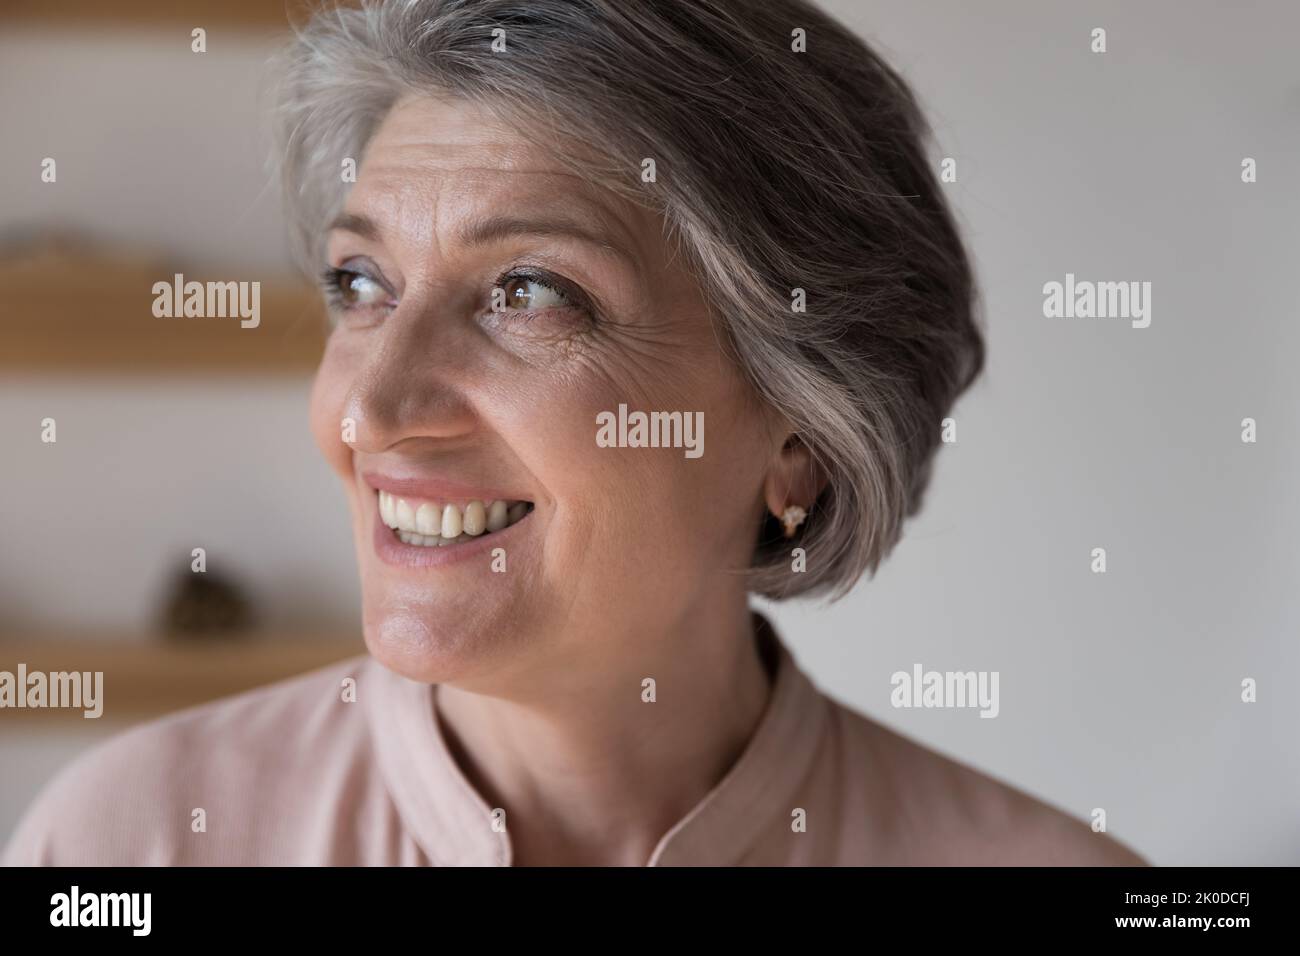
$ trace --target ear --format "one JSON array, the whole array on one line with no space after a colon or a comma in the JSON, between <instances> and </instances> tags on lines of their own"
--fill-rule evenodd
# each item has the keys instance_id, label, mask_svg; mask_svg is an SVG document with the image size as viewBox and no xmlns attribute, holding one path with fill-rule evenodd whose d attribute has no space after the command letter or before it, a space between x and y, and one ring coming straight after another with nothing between
<instances>
[{"instance_id":1,"label":"ear","mask_svg":"<svg viewBox=\"0 0 1300 956\"><path fill-rule=\"evenodd\" d=\"M797 435L792 434L787 439L770 466L764 484L764 496L767 509L779 519L786 508L793 504L809 510L827 483L825 475L815 461L810 450Z\"/></svg>"}]
</instances>

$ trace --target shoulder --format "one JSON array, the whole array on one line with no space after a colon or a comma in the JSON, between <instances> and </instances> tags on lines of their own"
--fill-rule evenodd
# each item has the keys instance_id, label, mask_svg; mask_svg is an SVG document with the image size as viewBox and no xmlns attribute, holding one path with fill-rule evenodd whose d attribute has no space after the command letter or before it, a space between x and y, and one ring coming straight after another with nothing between
<instances>
[{"instance_id":1,"label":"shoulder","mask_svg":"<svg viewBox=\"0 0 1300 956\"><path fill-rule=\"evenodd\" d=\"M27 811L9 843L3 861L10 865L157 865L214 859L271 833L270 821L313 784L326 785L348 772L347 764L368 749L367 723L360 709L343 693L348 677L359 682L373 662L365 655L158 719L118 734L91 748L63 768L45 787Z\"/></svg>"},{"instance_id":2,"label":"shoulder","mask_svg":"<svg viewBox=\"0 0 1300 956\"><path fill-rule=\"evenodd\" d=\"M885 821L878 842L899 856L900 863L980 865L1146 866L1148 862L1118 841L1039 799L933 750L831 699L833 737L841 751L844 772L859 777L858 789L871 804L865 811Z\"/></svg>"}]
</instances>

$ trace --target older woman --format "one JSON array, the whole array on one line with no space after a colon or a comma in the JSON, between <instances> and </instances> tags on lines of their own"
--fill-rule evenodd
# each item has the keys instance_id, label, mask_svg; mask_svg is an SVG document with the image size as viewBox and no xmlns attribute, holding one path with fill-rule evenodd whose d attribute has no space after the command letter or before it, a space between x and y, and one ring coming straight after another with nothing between
<instances>
[{"instance_id":1,"label":"older woman","mask_svg":"<svg viewBox=\"0 0 1300 956\"><path fill-rule=\"evenodd\" d=\"M50 788L15 837L8 859L26 863L655 864L1141 863L1124 847L1030 798L903 738L821 694L747 596L841 595L888 553L925 488L943 417L983 363L969 263L924 152L925 125L905 84L852 34L800 0L688 0L650 4L592 0L381 0L315 17L285 57L281 153L295 233L306 261L322 275L333 326L312 396L313 434L350 502L370 656L166 719L126 734L81 760Z\"/></svg>"}]
</instances>

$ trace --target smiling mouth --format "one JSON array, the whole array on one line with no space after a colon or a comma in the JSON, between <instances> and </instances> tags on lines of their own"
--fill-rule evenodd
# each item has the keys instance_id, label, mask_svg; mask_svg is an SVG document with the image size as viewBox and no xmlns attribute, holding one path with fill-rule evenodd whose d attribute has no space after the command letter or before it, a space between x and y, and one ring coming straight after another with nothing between
<instances>
[{"instance_id":1,"label":"smiling mouth","mask_svg":"<svg viewBox=\"0 0 1300 956\"><path fill-rule=\"evenodd\" d=\"M379 513L382 521L403 544L419 547L443 547L459 545L500 531L518 522L533 510L533 503L528 501L488 500L472 500L456 503L403 498L380 489L378 493Z\"/></svg>"}]
</instances>

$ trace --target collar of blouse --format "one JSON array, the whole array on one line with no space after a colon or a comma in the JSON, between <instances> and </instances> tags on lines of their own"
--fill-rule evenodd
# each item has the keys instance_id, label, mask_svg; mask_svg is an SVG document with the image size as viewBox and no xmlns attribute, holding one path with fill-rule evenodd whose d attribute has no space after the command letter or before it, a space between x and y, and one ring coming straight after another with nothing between
<instances>
[{"instance_id":1,"label":"collar of blouse","mask_svg":"<svg viewBox=\"0 0 1300 956\"><path fill-rule=\"evenodd\" d=\"M780 817L789 822L795 792L814 760L827 717L821 696L766 618L754 611L758 640L776 660L775 679L769 702L750 741L726 776L660 839L647 864L651 866L693 865L724 866L737 864L763 831ZM477 866L511 866L512 850L507 830L493 824L492 809L458 768L439 726L433 699L436 686L411 681L370 660L366 695L381 771L407 830L434 865Z\"/></svg>"}]
</instances>

